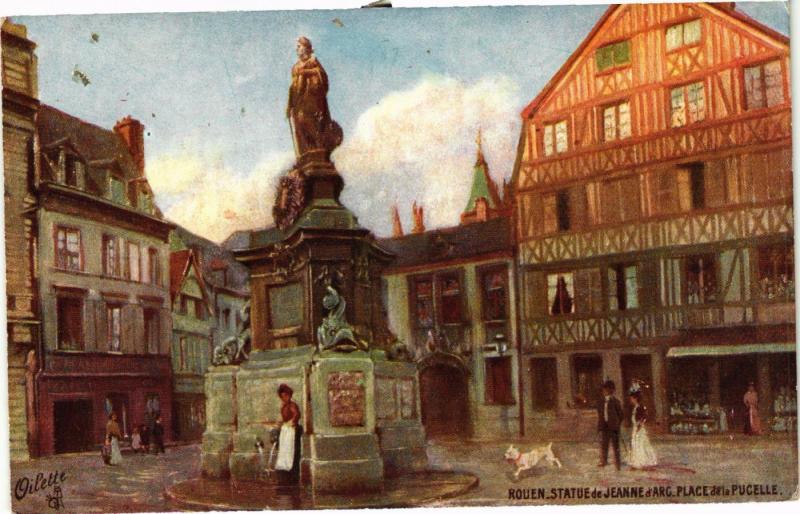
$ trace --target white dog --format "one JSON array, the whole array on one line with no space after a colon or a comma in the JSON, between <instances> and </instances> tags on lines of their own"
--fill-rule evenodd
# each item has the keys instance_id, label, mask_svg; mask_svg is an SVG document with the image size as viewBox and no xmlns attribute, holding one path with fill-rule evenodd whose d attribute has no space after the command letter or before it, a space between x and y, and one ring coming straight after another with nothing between
<instances>
[{"instance_id":1,"label":"white dog","mask_svg":"<svg viewBox=\"0 0 800 514\"><path fill-rule=\"evenodd\" d=\"M522 453L511 444L504 454L505 459L517 467L514 477L518 479L521 472L534 468L543 458L550 464L561 468L562 464L552 451L552 441L548 445L536 448L526 453Z\"/></svg>"}]
</instances>

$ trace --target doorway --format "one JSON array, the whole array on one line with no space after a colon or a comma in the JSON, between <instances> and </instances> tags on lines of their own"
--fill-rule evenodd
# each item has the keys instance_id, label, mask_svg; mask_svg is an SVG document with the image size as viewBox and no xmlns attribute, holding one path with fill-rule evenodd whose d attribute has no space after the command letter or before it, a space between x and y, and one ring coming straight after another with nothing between
<instances>
[{"instance_id":1,"label":"doorway","mask_svg":"<svg viewBox=\"0 0 800 514\"><path fill-rule=\"evenodd\" d=\"M719 359L720 375L720 404L728 414L728 420L729 430L739 431L744 429L746 415L743 400L744 395L750 382L758 384L756 362L755 356L735 356L723 357Z\"/></svg>"},{"instance_id":2,"label":"doorway","mask_svg":"<svg viewBox=\"0 0 800 514\"><path fill-rule=\"evenodd\" d=\"M461 368L441 363L435 363L423 369L420 374L420 385L422 422L429 436L450 435L466 436L469 432L469 411L466 373Z\"/></svg>"},{"instance_id":3,"label":"doorway","mask_svg":"<svg viewBox=\"0 0 800 514\"><path fill-rule=\"evenodd\" d=\"M104 402L105 412L107 421L109 415L113 412L117 417L117 421L124 437L127 437L131 432L131 421L129 418L128 395L120 393L109 393Z\"/></svg>"},{"instance_id":4,"label":"doorway","mask_svg":"<svg viewBox=\"0 0 800 514\"><path fill-rule=\"evenodd\" d=\"M655 407L654 386L652 376L652 371L651 356L648 354L627 354L621 356L621 362L623 386L623 393L625 396L625 402L628 402L627 395L629 390L634 380L642 381L645 385L642 389L642 402L645 408L651 413L655 413Z\"/></svg>"},{"instance_id":5,"label":"doorway","mask_svg":"<svg viewBox=\"0 0 800 514\"><path fill-rule=\"evenodd\" d=\"M75 400L55 401L53 409L55 453L79 452L91 449L93 444L93 416L91 400L85 399Z\"/></svg>"}]
</instances>

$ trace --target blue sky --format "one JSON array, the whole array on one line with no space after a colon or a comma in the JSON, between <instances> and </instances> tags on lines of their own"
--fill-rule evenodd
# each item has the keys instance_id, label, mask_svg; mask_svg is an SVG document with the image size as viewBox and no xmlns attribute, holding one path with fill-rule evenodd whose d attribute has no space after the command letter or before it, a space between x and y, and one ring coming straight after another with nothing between
<instances>
[{"instance_id":1,"label":"blue sky","mask_svg":"<svg viewBox=\"0 0 800 514\"><path fill-rule=\"evenodd\" d=\"M344 200L361 218L362 223L384 236L390 230L389 205L397 201L405 220L410 220L410 203L416 199L426 204L430 227L455 224L467 197L477 126L484 128L485 153L496 177L509 177L519 128L518 111L535 95L571 53L608 6L603 5L298 11L14 17L29 28L29 37L38 44L40 100L100 126L110 127L128 113L146 123L146 169L160 205L170 218L218 241L236 228L253 228L268 224L275 177L291 163L292 144L284 114L290 67L295 60L294 42L298 35L308 35L331 80L329 99L333 116L344 128L345 144L334 156L347 183ZM736 7L779 31L788 33L789 18L782 3L738 3ZM378 136L392 141L391 155L377 155L372 146ZM92 81L87 87L71 80L75 66ZM408 117L420 119L408 126Z\"/></svg>"}]
</instances>

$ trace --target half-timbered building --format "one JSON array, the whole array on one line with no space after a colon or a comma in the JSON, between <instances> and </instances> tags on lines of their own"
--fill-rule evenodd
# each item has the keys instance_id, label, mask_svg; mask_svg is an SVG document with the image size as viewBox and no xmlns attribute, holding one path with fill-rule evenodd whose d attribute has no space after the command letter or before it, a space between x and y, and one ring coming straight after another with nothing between
<instances>
[{"instance_id":1,"label":"half-timbered building","mask_svg":"<svg viewBox=\"0 0 800 514\"><path fill-rule=\"evenodd\" d=\"M778 400L795 388L794 300L789 49L789 38L738 12L732 4L611 5L579 47L524 111L518 165L514 172L520 273L521 331L525 355L523 378L530 426L557 429L590 428L595 416L593 409L602 380L613 379L624 392L637 379L647 383L645 400L656 412L658 428L676 433L707 433L743 424L742 396L753 381L761 398L762 415L776 431L787 413Z\"/></svg>"}]
</instances>

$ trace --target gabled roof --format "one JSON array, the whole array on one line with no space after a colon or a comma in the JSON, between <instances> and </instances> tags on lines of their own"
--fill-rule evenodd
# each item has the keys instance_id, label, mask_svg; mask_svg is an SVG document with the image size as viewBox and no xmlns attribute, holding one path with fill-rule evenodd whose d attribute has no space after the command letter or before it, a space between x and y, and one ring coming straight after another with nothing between
<instances>
[{"instance_id":1,"label":"gabled roof","mask_svg":"<svg viewBox=\"0 0 800 514\"><path fill-rule=\"evenodd\" d=\"M206 283L202 276L195 252L189 249L170 252L170 292L171 302L173 303L180 292L186 279L191 271L198 282L200 286L207 310L211 314L211 300L207 290Z\"/></svg>"},{"instance_id":2,"label":"gabled roof","mask_svg":"<svg viewBox=\"0 0 800 514\"><path fill-rule=\"evenodd\" d=\"M468 259L477 261L483 256L513 250L513 245L511 221L509 217L504 216L485 221L456 226L393 238L380 239L378 243L384 249L396 255L392 268L397 268L430 264L432 266L451 261Z\"/></svg>"},{"instance_id":3,"label":"gabled roof","mask_svg":"<svg viewBox=\"0 0 800 514\"><path fill-rule=\"evenodd\" d=\"M591 43L614 13L621 8L631 8L636 4L614 4L609 7L589 32L587 36L536 96L521 112L521 117L525 119L530 118L532 115L566 75L571 71ZM748 25L760 31L765 35L776 40L781 44L789 45L789 37L765 25L744 13L738 11L728 3L703 3L698 4L714 10L718 15L728 17Z\"/></svg>"},{"instance_id":4,"label":"gabled roof","mask_svg":"<svg viewBox=\"0 0 800 514\"><path fill-rule=\"evenodd\" d=\"M73 149L91 165L100 165L116 161L127 178L134 178L139 174L129 150L121 138L112 131L87 122L46 104L41 104L37 119L37 130L42 148L68 142Z\"/></svg>"},{"instance_id":5,"label":"gabled roof","mask_svg":"<svg viewBox=\"0 0 800 514\"><path fill-rule=\"evenodd\" d=\"M249 273L246 267L237 261L230 250L223 245L217 244L178 225L172 235L181 242L175 249L189 248L195 251L199 266L207 284L215 288L225 288L245 294L249 291ZM227 284L225 283L218 272L226 269Z\"/></svg>"}]
</instances>

